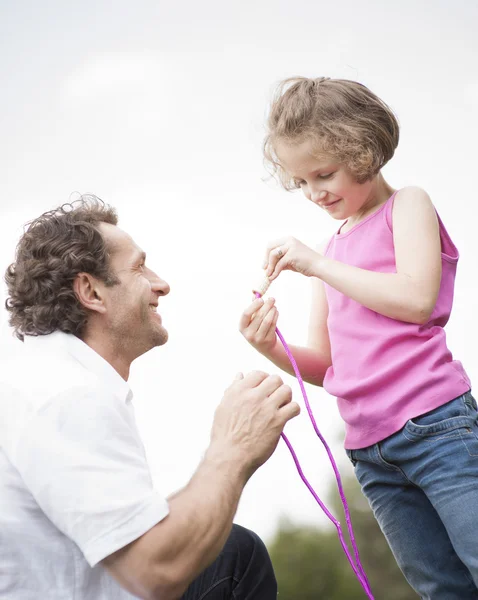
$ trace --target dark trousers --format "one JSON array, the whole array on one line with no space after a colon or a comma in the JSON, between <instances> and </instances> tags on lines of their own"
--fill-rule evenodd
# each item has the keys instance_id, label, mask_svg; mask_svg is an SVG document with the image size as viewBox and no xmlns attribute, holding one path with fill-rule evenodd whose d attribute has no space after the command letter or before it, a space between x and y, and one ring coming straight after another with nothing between
<instances>
[{"instance_id":1,"label":"dark trousers","mask_svg":"<svg viewBox=\"0 0 478 600\"><path fill-rule=\"evenodd\" d=\"M277 585L270 557L262 540L253 532L238 525L234 525L231 533L223 549L217 559L191 583L181 600L277 600Z\"/></svg>"}]
</instances>

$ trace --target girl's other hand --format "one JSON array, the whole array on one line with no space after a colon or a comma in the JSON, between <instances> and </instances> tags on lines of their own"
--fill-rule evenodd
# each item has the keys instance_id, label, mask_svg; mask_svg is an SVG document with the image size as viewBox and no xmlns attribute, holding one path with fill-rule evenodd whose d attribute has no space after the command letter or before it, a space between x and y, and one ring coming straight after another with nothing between
<instances>
[{"instance_id":1,"label":"girl's other hand","mask_svg":"<svg viewBox=\"0 0 478 600\"><path fill-rule=\"evenodd\" d=\"M266 275L272 280L276 278L282 270L289 270L300 273L308 277L316 275L316 266L323 256L293 237L279 239L272 242L268 245L264 262L263 267L266 271Z\"/></svg>"},{"instance_id":2,"label":"girl's other hand","mask_svg":"<svg viewBox=\"0 0 478 600\"><path fill-rule=\"evenodd\" d=\"M267 299L259 298L255 299L248 307L241 316L239 324L239 329L241 333L251 345L263 355L268 356L274 348L277 342L277 336L275 331L278 317L278 311L276 307L274 298L267 297Z\"/></svg>"}]
</instances>

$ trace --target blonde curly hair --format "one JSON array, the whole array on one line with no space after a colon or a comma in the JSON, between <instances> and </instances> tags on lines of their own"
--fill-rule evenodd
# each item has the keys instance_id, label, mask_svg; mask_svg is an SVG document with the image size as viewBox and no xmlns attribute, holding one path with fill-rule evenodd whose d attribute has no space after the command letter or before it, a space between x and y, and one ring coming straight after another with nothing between
<instances>
[{"instance_id":1,"label":"blonde curly hair","mask_svg":"<svg viewBox=\"0 0 478 600\"><path fill-rule=\"evenodd\" d=\"M279 180L285 189L292 190L298 187L285 171L277 155L276 148L278 141L294 146L310 140L318 156L325 156L333 159L346 167L359 184L372 179L392 157L399 141L399 124L392 110L365 86L355 81L339 79L294 77L286 79L280 83L273 98L267 122L267 133L264 143L264 158L267 167Z\"/></svg>"}]
</instances>

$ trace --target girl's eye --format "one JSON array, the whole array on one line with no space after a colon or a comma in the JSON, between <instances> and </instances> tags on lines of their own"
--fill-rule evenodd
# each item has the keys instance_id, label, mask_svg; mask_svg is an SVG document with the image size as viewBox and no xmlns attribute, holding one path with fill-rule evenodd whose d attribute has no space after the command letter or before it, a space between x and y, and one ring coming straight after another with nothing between
<instances>
[{"instance_id":1,"label":"girl's eye","mask_svg":"<svg viewBox=\"0 0 478 600\"><path fill-rule=\"evenodd\" d=\"M321 173L317 175L317 179L324 180L330 179L334 174L336 172L332 172L328 173ZM298 188L300 188L307 184L307 182L303 180L294 180L294 185Z\"/></svg>"}]
</instances>

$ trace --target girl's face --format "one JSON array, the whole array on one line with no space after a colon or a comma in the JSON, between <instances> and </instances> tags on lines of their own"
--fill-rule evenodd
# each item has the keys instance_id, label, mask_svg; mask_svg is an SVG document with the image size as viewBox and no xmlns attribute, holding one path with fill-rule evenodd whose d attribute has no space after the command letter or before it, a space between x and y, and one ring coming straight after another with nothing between
<instances>
[{"instance_id":1,"label":"girl's face","mask_svg":"<svg viewBox=\"0 0 478 600\"><path fill-rule=\"evenodd\" d=\"M347 169L333 159L323 156L318 157L311 141L306 141L298 145L292 145L279 142L276 149L279 160L284 169L302 190L306 198L324 210L334 219L343 220L355 216L359 217L378 203L374 197L374 181L370 180L362 184L357 183Z\"/></svg>"}]
</instances>

